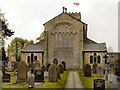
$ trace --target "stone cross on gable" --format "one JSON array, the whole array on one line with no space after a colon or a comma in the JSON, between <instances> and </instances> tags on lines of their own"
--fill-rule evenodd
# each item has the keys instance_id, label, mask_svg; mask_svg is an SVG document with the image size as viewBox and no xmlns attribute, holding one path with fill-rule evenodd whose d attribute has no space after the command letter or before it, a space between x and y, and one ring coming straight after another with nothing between
<instances>
[{"instance_id":1,"label":"stone cross on gable","mask_svg":"<svg viewBox=\"0 0 120 90\"><path fill-rule=\"evenodd\" d=\"M107 60L108 56L106 55L102 58L105 58L105 64L107 64Z\"/></svg>"}]
</instances>

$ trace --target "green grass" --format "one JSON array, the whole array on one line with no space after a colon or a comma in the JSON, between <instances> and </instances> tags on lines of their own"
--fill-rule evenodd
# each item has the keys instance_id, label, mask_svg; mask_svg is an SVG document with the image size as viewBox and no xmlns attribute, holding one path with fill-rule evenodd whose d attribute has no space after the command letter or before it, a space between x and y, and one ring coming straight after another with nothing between
<instances>
[{"instance_id":1,"label":"green grass","mask_svg":"<svg viewBox=\"0 0 120 90\"><path fill-rule=\"evenodd\" d=\"M57 81L59 82L48 82L47 78L46 80L45 78L45 83L42 85L35 85L34 88L64 88L66 84L68 74L70 70L66 71L65 70L63 74L60 74L61 78L61 79ZM12 72L7 73L11 75L11 79L10 77L11 80L10 83L2 83L2 88L28 88L28 87L27 83L26 85L8 85L11 83L15 83L16 81L16 74L15 76L13 72Z\"/></svg>"},{"instance_id":2,"label":"green grass","mask_svg":"<svg viewBox=\"0 0 120 90\"><path fill-rule=\"evenodd\" d=\"M96 75L97 74L91 74L91 77L84 77L84 73L81 71L78 72L81 82L82 82L84 88L94 88L94 82L93 84L94 80L93 82L94 79L98 79ZM103 79L103 78L102 77L102 79Z\"/></svg>"}]
</instances>

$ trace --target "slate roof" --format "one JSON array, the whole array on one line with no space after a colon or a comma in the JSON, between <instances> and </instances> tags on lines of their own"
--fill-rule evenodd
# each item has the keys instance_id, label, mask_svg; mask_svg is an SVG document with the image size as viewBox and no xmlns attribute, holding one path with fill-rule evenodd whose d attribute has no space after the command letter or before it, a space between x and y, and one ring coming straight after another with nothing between
<instances>
[{"instance_id":1,"label":"slate roof","mask_svg":"<svg viewBox=\"0 0 120 90\"><path fill-rule=\"evenodd\" d=\"M83 51L107 51L106 44L104 43L98 43L96 44L84 44L83 49Z\"/></svg>"},{"instance_id":2,"label":"slate roof","mask_svg":"<svg viewBox=\"0 0 120 90\"><path fill-rule=\"evenodd\" d=\"M29 53L34 52L32 53L39 52L44 52L44 46L42 45L37 44L35 45L26 45L24 49L23 48L22 52L27 53Z\"/></svg>"}]
</instances>

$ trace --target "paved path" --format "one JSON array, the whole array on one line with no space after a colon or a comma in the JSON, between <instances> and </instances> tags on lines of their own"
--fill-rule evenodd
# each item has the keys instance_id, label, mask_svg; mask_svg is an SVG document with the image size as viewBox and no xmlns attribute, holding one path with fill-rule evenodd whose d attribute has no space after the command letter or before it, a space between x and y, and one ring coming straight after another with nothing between
<instances>
[{"instance_id":1,"label":"paved path","mask_svg":"<svg viewBox=\"0 0 120 90\"><path fill-rule=\"evenodd\" d=\"M83 88L83 86L80 79L78 74L77 71L73 71L69 72L69 74L67 80L66 88L73 88L71 89L78 88Z\"/></svg>"}]
</instances>

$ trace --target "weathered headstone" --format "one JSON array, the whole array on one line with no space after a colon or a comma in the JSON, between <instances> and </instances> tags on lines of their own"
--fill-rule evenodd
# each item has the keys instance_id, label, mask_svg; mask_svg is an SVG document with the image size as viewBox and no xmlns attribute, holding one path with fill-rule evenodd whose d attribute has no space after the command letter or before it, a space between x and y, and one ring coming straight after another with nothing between
<instances>
[{"instance_id":1,"label":"weathered headstone","mask_svg":"<svg viewBox=\"0 0 120 90\"><path fill-rule=\"evenodd\" d=\"M87 63L84 67L84 76L87 77L91 77L91 66L88 64Z\"/></svg>"},{"instance_id":2,"label":"weathered headstone","mask_svg":"<svg viewBox=\"0 0 120 90\"><path fill-rule=\"evenodd\" d=\"M12 71L12 62L10 61L8 61L8 71Z\"/></svg>"},{"instance_id":3,"label":"weathered headstone","mask_svg":"<svg viewBox=\"0 0 120 90\"><path fill-rule=\"evenodd\" d=\"M93 66L92 70L93 72L91 73L96 74L96 70L98 65L96 64L98 63L94 63Z\"/></svg>"},{"instance_id":4,"label":"weathered headstone","mask_svg":"<svg viewBox=\"0 0 120 90\"><path fill-rule=\"evenodd\" d=\"M110 74L114 74L113 75L115 74L115 69L113 64L111 64L110 67Z\"/></svg>"},{"instance_id":5,"label":"weathered headstone","mask_svg":"<svg viewBox=\"0 0 120 90\"><path fill-rule=\"evenodd\" d=\"M17 82L25 82L27 79L27 66L25 62L24 61L20 61L17 66L18 71L17 74Z\"/></svg>"},{"instance_id":6,"label":"weathered headstone","mask_svg":"<svg viewBox=\"0 0 120 90\"><path fill-rule=\"evenodd\" d=\"M36 70L35 73L35 82L44 82L44 74L43 70Z\"/></svg>"},{"instance_id":7,"label":"weathered headstone","mask_svg":"<svg viewBox=\"0 0 120 90\"><path fill-rule=\"evenodd\" d=\"M105 90L105 80L101 79L94 79L94 90Z\"/></svg>"},{"instance_id":8,"label":"weathered headstone","mask_svg":"<svg viewBox=\"0 0 120 90\"><path fill-rule=\"evenodd\" d=\"M58 60L56 58L53 60L53 64L58 64Z\"/></svg>"},{"instance_id":9,"label":"weathered headstone","mask_svg":"<svg viewBox=\"0 0 120 90\"><path fill-rule=\"evenodd\" d=\"M45 67L46 65L46 71L48 71L48 70L51 65L50 63L46 63Z\"/></svg>"},{"instance_id":10,"label":"weathered headstone","mask_svg":"<svg viewBox=\"0 0 120 90\"><path fill-rule=\"evenodd\" d=\"M41 69L41 70L46 71L45 65L43 65Z\"/></svg>"},{"instance_id":11,"label":"weathered headstone","mask_svg":"<svg viewBox=\"0 0 120 90\"><path fill-rule=\"evenodd\" d=\"M51 82L57 82L58 80L58 70L55 64L52 64L49 69L48 72L48 81Z\"/></svg>"},{"instance_id":12,"label":"weathered headstone","mask_svg":"<svg viewBox=\"0 0 120 90\"><path fill-rule=\"evenodd\" d=\"M40 70L41 68L40 62L38 60L34 62L34 72L36 70Z\"/></svg>"},{"instance_id":13,"label":"weathered headstone","mask_svg":"<svg viewBox=\"0 0 120 90\"><path fill-rule=\"evenodd\" d=\"M59 64L58 68L59 66L59 72L62 73L64 72L64 68L63 64Z\"/></svg>"},{"instance_id":14,"label":"weathered headstone","mask_svg":"<svg viewBox=\"0 0 120 90\"><path fill-rule=\"evenodd\" d=\"M18 63L17 60L14 64L14 70L18 69L17 68Z\"/></svg>"},{"instance_id":15,"label":"weathered headstone","mask_svg":"<svg viewBox=\"0 0 120 90\"><path fill-rule=\"evenodd\" d=\"M63 60L62 63L64 67L64 71L66 71L66 64Z\"/></svg>"},{"instance_id":16,"label":"weathered headstone","mask_svg":"<svg viewBox=\"0 0 120 90\"><path fill-rule=\"evenodd\" d=\"M10 74L6 74L2 77L2 81L5 82L10 82Z\"/></svg>"},{"instance_id":17,"label":"weathered headstone","mask_svg":"<svg viewBox=\"0 0 120 90\"><path fill-rule=\"evenodd\" d=\"M98 78L103 78L104 77L103 73L105 71L101 68L103 67L97 67L97 71L96 74Z\"/></svg>"},{"instance_id":18,"label":"weathered headstone","mask_svg":"<svg viewBox=\"0 0 120 90\"><path fill-rule=\"evenodd\" d=\"M55 64L58 71L58 79L61 79L60 74L59 66L56 64Z\"/></svg>"},{"instance_id":19,"label":"weathered headstone","mask_svg":"<svg viewBox=\"0 0 120 90\"><path fill-rule=\"evenodd\" d=\"M34 88L34 77L35 76L31 75L28 80L28 88Z\"/></svg>"}]
</instances>

